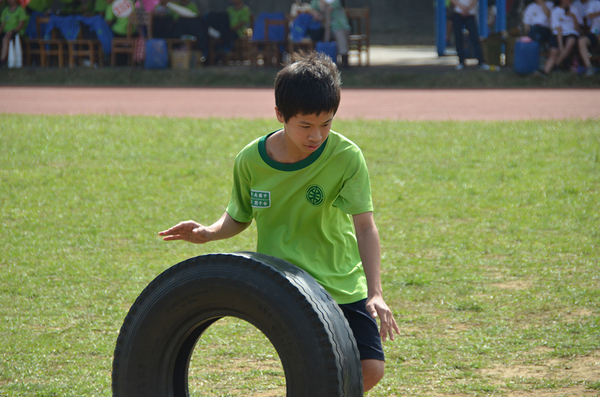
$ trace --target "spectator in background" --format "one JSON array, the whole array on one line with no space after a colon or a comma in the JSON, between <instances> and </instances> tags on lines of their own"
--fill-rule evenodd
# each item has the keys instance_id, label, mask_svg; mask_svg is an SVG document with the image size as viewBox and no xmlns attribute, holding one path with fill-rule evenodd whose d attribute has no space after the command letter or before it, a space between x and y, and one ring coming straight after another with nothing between
<instances>
[{"instance_id":1,"label":"spectator in background","mask_svg":"<svg viewBox=\"0 0 600 397\"><path fill-rule=\"evenodd\" d=\"M571 6L572 8L576 8L581 16L583 17L585 15L587 7L589 0L573 0Z\"/></svg>"},{"instance_id":2,"label":"spectator in background","mask_svg":"<svg viewBox=\"0 0 600 397\"><path fill-rule=\"evenodd\" d=\"M524 11L523 22L525 30L525 34L535 41L541 44L545 43L549 43L553 35L551 27L551 16L554 5L553 1L540 0L536 0L528 5Z\"/></svg>"},{"instance_id":3,"label":"spectator in background","mask_svg":"<svg viewBox=\"0 0 600 397\"><path fill-rule=\"evenodd\" d=\"M586 12L584 16L590 29L589 33L580 37L578 43L580 55L586 68L585 76L590 77L594 75L596 71L591 62L589 55L589 47L596 47L600 45L600 0L591 0L587 2Z\"/></svg>"},{"instance_id":4,"label":"spectator in background","mask_svg":"<svg viewBox=\"0 0 600 397\"><path fill-rule=\"evenodd\" d=\"M479 35L479 30L476 19L478 12L478 0L452 0L452 4L454 8L453 24L456 48L460 63L456 66L456 70L463 70L465 66L465 62L467 55L464 47L463 38L463 29L466 28L469 34L469 39L478 61L478 66L480 70L488 70L491 68L485 62Z\"/></svg>"},{"instance_id":5,"label":"spectator in background","mask_svg":"<svg viewBox=\"0 0 600 397\"><path fill-rule=\"evenodd\" d=\"M313 18L317 21L324 23L327 7L329 7L331 11L330 18L330 32L334 35L337 46L338 52L341 56L342 60L342 67L348 67L349 36L351 28L344 9L340 0L334 0L330 2L323 0L312 0L311 5Z\"/></svg>"},{"instance_id":6,"label":"spectator in background","mask_svg":"<svg viewBox=\"0 0 600 397\"><path fill-rule=\"evenodd\" d=\"M234 33L235 39L240 38L247 35L247 29L251 27L252 13L249 7L245 5L243 0L231 0L231 4L226 10L229 17L230 24L230 28Z\"/></svg>"},{"instance_id":7,"label":"spectator in background","mask_svg":"<svg viewBox=\"0 0 600 397\"><path fill-rule=\"evenodd\" d=\"M34 13L34 12L41 13L45 13L49 11L52 4L53 0L31 0L27 5L26 9L30 15Z\"/></svg>"},{"instance_id":8,"label":"spectator in background","mask_svg":"<svg viewBox=\"0 0 600 397\"><path fill-rule=\"evenodd\" d=\"M61 3L60 9L60 13L64 15L72 15L81 14L83 11L83 1L79 0L59 0L60 5Z\"/></svg>"},{"instance_id":9,"label":"spectator in background","mask_svg":"<svg viewBox=\"0 0 600 397\"><path fill-rule=\"evenodd\" d=\"M571 56L579 38L581 26L583 23L582 17L579 13L578 8L571 8L571 0L555 0L558 2L557 6L553 9L552 14L551 22L553 33L550 45L550 54L542 70L538 71L543 75L547 75L552 71L554 67L560 65Z\"/></svg>"},{"instance_id":10,"label":"spectator in background","mask_svg":"<svg viewBox=\"0 0 600 397\"><path fill-rule=\"evenodd\" d=\"M108 6L108 4L107 0L95 0L94 3L93 10L92 8L93 14L95 14L105 16L106 14L106 10Z\"/></svg>"},{"instance_id":11,"label":"spectator in background","mask_svg":"<svg viewBox=\"0 0 600 397\"><path fill-rule=\"evenodd\" d=\"M19 4L17 0L7 0L7 6L2 11L0 15L0 38L2 43L0 57L0 64L3 64L7 61L10 41L13 39L16 34L22 34L22 32L28 19L28 17L24 9Z\"/></svg>"},{"instance_id":12,"label":"spectator in background","mask_svg":"<svg viewBox=\"0 0 600 397\"><path fill-rule=\"evenodd\" d=\"M114 15L112 8L112 2L115 0L107 0L107 5L104 18L108 26L110 26L112 32L115 37L124 37L127 35L127 31L129 20L129 18L120 18Z\"/></svg>"}]
</instances>

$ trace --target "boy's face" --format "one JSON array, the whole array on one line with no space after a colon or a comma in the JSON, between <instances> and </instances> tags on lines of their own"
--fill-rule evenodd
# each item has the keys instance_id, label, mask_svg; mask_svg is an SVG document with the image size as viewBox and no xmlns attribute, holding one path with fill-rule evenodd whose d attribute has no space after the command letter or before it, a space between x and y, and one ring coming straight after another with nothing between
<instances>
[{"instance_id":1,"label":"boy's face","mask_svg":"<svg viewBox=\"0 0 600 397\"><path fill-rule=\"evenodd\" d=\"M307 115L299 114L290 118L286 123L283 116L276 108L278 121L284 124L284 131L290 152L301 160L307 157L318 149L326 140L330 132L334 114L333 112Z\"/></svg>"}]
</instances>

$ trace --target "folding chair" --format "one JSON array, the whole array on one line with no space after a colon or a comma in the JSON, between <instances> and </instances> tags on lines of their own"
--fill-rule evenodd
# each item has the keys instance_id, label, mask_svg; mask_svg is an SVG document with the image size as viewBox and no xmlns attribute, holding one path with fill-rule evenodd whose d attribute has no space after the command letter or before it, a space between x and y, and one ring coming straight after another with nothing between
<instances>
[{"instance_id":1,"label":"folding chair","mask_svg":"<svg viewBox=\"0 0 600 397\"><path fill-rule=\"evenodd\" d=\"M77 39L67 41L68 49L69 68L74 68L76 59L81 64L84 58L88 58L91 66L101 63L99 59L104 56L100 47L100 43L98 40L90 39L85 39L83 36L83 26L81 26Z\"/></svg>"},{"instance_id":2,"label":"folding chair","mask_svg":"<svg viewBox=\"0 0 600 397\"><path fill-rule=\"evenodd\" d=\"M140 9L136 9L129 17L126 36L124 37L113 37L111 47L111 66L116 66L116 58L117 54L126 54L132 67L136 65L133 60L134 56L136 36L136 29L145 29L148 38L152 39L152 21L151 14Z\"/></svg>"},{"instance_id":3,"label":"folding chair","mask_svg":"<svg viewBox=\"0 0 600 397\"><path fill-rule=\"evenodd\" d=\"M358 66L363 66L363 53L366 53L366 66L369 66L370 62L369 48L370 44L370 20L369 7L362 8L346 8L346 14L352 29L349 38L349 54L357 54L358 58Z\"/></svg>"},{"instance_id":4,"label":"folding chair","mask_svg":"<svg viewBox=\"0 0 600 397\"><path fill-rule=\"evenodd\" d=\"M44 39L45 33L41 29L41 25L46 24L50 22L50 17L46 17L38 16L36 22L36 27L40 39L38 40L40 55L40 66L43 67L50 66L55 60L59 68L62 68L65 64L65 60L67 53L67 41L58 37L57 33L59 28L53 28L50 34L50 39Z\"/></svg>"}]
</instances>

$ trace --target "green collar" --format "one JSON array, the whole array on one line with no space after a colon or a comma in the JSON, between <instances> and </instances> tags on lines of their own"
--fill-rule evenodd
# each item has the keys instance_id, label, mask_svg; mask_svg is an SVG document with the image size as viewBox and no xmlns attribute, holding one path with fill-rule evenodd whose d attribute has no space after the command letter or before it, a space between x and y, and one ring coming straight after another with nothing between
<instances>
[{"instance_id":1,"label":"green collar","mask_svg":"<svg viewBox=\"0 0 600 397\"><path fill-rule=\"evenodd\" d=\"M268 165L277 170L282 171L295 171L300 170L307 167L315 162L320 156L324 150L327 143L329 136L318 149L306 158L298 162L289 164L285 163L281 163L274 160L269 157L266 150L266 140L277 131L275 131L263 137L259 140L258 147L259 153L264 162Z\"/></svg>"}]
</instances>

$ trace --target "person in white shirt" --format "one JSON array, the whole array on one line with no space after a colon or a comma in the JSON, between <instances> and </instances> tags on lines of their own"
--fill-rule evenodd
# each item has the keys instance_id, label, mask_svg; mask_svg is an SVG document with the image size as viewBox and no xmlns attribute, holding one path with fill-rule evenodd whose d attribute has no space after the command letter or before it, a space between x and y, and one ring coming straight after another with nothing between
<instances>
[{"instance_id":1,"label":"person in white shirt","mask_svg":"<svg viewBox=\"0 0 600 397\"><path fill-rule=\"evenodd\" d=\"M571 6L572 8L576 8L579 12L580 15L584 16L587 8L587 6L590 0L573 0Z\"/></svg>"},{"instance_id":2,"label":"person in white shirt","mask_svg":"<svg viewBox=\"0 0 600 397\"><path fill-rule=\"evenodd\" d=\"M531 39L541 44L544 43L549 43L553 35L551 28L551 13L554 7L554 3L552 1L540 0L535 0L527 6L524 12L523 21L525 32Z\"/></svg>"},{"instance_id":3,"label":"person in white shirt","mask_svg":"<svg viewBox=\"0 0 600 397\"><path fill-rule=\"evenodd\" d=\"M559 0L559 5L552 10L551 22L552 30L554 35L551 40L550 45L550 53L548 59L540 73L545 75L549 74L556 65L559 65L571 55L577 43L583 21L582 17L577 9L571 7L571 0Z\"/></svg>"},{"instance_id":4,"label":"person in white shirt","mask_svg":"<svg viewBox=\"0 0 600 397\"><path fill-rule=\"evenodd\" d=\"M600 45L600 0L589 0L586 5L587 5L584 16L591 31L586 35L582 35L578 40L579 53L586 68L585 76L590 77L594 75L596 71L591 62L589 55L589 48Z\"/></svg>"},{"instance_id":5,"label":"person in white shirt","mask_svg":"<svg viewBox=\"0 0 600 397\"><path fill-rule=\"evenodd\" d=\"M490 68L485 62L479 35L479 31L476 19L478 11L478 0L452 0L450 4L454 7L453 24L456 48L459 59L459 63L456 67L457 71L465 68L465 61L467 56L463 42L463 29L466 28L469 33L469 39L474 50L476 58L478 59L480 70L489 70Z\"/></svg>"}]
</instances>

